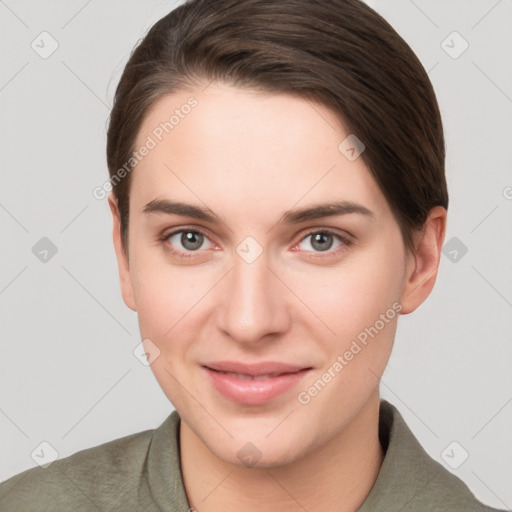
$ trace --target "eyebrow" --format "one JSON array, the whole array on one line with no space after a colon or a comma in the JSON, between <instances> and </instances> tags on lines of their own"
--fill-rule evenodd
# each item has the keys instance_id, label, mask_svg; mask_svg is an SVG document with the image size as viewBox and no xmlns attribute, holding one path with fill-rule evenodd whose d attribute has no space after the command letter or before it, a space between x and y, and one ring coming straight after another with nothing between
<instances>
[{"instance_id":1,"label":"eyebrow","mask_svg":"<svg viewBox=\"0 0 512 512\"><path fill-rule=\"evenodd\" d=\"M209 209L199 207L185 203L179 202L174 202L166 200L155 199L146 204L143 210L144 213L149 214L161 214L185 216L214 223L222 223L222 220L214 212Z\"/></svg>"},{"instance_id":2,"label":"eyebrow","mask_svg":"<svg viewBox=\"0 0 512 512\"><path fill-rule=\"evenodd\" d=\"M286 211L281 217L278 223L283 224L297 224L302 222L334 216L357 213L374 219L375 215L367 208L359 204L348 201L340 201L306 207L301 209L294 209ZM155 199L146 204L142 211L147 214L161 214L185 216L213 223L225 223L214 212L207 208L204 208L181 202L176 202L159 199Z\"/></svg>"},{"instance_id":3,"label":"eyebrow","mask_svg":"<svg viewBox=\"0 0 512 512\"><path fill-rule=\"evenodd\" d=\"M355 213L363 215L373 219L375 218L374 214L370 210L363 206L353 202L347 201L340 201L338 202L334 202L312 206L301 209L290 210L284 213L279 222L280 223L289 223L293 224L311 220L320 219L326 217L350 214Z\"/></svg>"}]
</instances>

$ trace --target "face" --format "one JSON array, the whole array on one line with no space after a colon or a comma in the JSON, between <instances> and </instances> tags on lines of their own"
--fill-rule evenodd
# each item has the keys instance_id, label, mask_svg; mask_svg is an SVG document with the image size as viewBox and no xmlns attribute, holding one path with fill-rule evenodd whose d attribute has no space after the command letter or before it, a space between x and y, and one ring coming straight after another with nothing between
<instances>
[{"instance_id":1,"label":"face","mask_svg":"<svg viewBox=\"0 0 512 512\"><path fill-rule=\"evenodd\" d=\"M348 159L338 146L349 135L331 110L298 97L253 92L213 83L207 89L175 93L164 98L148 113L135 146L153 145L132 173L129 226L129 261L117 246L124 300L138 313L141 335L153 360L151 367L164 392L180 414L183 422L212 453L227 462L241 465L244 455L261 457L259 465L287 464L340 434L375 393L392 348L397 318L403 305L411 261L392 211L362 159ZM161 127L178 110L168 134Z\"/></svg>"}]
</instances>

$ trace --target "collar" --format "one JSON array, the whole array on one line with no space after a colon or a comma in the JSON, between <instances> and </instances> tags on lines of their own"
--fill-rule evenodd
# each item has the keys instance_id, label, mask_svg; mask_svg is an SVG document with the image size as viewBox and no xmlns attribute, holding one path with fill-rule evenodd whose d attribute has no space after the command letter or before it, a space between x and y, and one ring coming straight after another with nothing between
<instances>
[{"instance_id":1,"label":"collar","mask_svg":"<svg viewBox=\"0 0 512 512\"><path fill-rule=\"evenodd\" d=\"M476 502L464 483L431 458L419 443L395 406L385 400L381 400L379 412L379 439L385 453L384 459L377 478L370 492L357 512L420 510L438 510L431 506L436 502L445 506L452 502L456 511L461 504L469 505L468 510ZM173 411L167 419L154 432L147 458L147 479L141 492L149 494L161 511L169 512L189 509L181 472L179 441L179 431L180 417L177 411Z\"/></svg>"}]
</instances>

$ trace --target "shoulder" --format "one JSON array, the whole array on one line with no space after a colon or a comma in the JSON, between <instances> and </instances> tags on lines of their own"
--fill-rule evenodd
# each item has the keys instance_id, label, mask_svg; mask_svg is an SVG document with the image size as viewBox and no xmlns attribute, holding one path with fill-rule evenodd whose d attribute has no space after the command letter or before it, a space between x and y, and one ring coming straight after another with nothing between
<instances>
[{"instance_id":1,"label":"shoulder","mask_svg":"<svg viewBox=\"0 0 512 512\"><path fill-rule=\"evenodd\" d=\"M480 502L465 483L459 478L447 470L438 462L433 459L425 452L425 460L419 464L418 468L411 468L412 472L421 475L424 486L412 499L412 503L417 504L418 508L414 508L410 510L426 510L434 512L500 512L498 509L492 508Z\"/></svg>"},{"instance_id":2,"label":"shoulder","mask_svg":"<svg viewBox=\"0 0 512 512\"><path fill-rule=\"evenodd\" d=\"M379 423L379 436L386 453L376 482L365 502L358 512L373 512L378 510L428 512L499 512L479 502L464 482L435 460L426 452L407 425L397 409L387 401L381 400Z\"/></svg>"},{"instance_id":3,"label":"shoulder","mask_svg":"<svg viewBox=\"0 0 512 512\"><path fill-rule=\"evenodd\" d=\"M143 472L148 451L155 430L148 430L108 442L98 446L80 451L68 457L56 461L46 468L38 467L30 469L12 477L0 485L0 508L2 512L21 511L25 512L40 511L72 510L76 512L90 510L119 510L122 503L137 503L138 497L139 481Z\"/></svg>"}]
</instances>

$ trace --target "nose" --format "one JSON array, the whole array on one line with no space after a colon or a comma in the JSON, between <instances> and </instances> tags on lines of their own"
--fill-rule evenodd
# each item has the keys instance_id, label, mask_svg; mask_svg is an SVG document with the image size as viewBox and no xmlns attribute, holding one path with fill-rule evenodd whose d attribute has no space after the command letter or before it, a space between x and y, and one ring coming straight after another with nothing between
<instances>
[{"instance_id":1,"label":"nose","mask_svg":"<svg viewBox=\"0 0 512 512\"><path fill-rule=\"evenodd\" d=\"M266 254L264 251L255 261L249 263L237 254L234 255L233 267L227 276L218 292L220 298L216 309L217 327L236 342L243 344L257 345L259 341L272 339L288 330L291 324L289 306L287 299L286 288L276 276L275 271L269 270Z\"/></svg>"}]
</instances>

